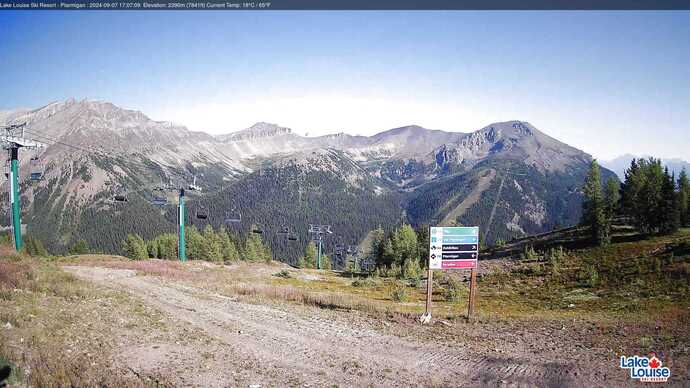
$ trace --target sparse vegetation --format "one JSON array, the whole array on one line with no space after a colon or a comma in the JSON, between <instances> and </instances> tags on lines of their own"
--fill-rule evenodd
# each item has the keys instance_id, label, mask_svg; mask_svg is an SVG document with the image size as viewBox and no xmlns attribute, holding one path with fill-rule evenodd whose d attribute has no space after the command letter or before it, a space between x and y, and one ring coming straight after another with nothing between
<instances>
[{"instance_id":1,"label":"sparse vegetation","mask_svg":"<svg viewBox=\"0 0 690 388\"><path fill-rule=\"evenodd\" d=\"M392 286L390 294L393 301L398 302L405 302L409 300L409 293L406 285L396 282Z\"/></svg>"},{"instance_id":2,"label":"sparse vegetation","mask_svg":"<svg viewBox=\"0 0 690 388\"><path fill-rule=\"evenodd\" d=\"M460 284L458 280L453 277L449 277L446 283L444 296L446 301L451 302L456 302L460 300Z\"/></svg>"},{"instance_id":3,"label":"sparse vegetation","mask_svg":"<svg viewBox=\"0 0 690 388\"><path fill-rule=\"evenodd\" d=\"M377 286L377 282L373 279L369 277L364 277L366 278L359 278L355 280L351 283L353 287L364 288L371 288Z\"/></svg>"},{"instance_id":4,"label":"sparse vegetation","mask_svg":"<svg viewBox=\"0 0 690 388\"><path fill-rule=\"evenodd\" d=\"M288 279L292 277L289 271L285 270L281 270L280 272L274 274L273 276L279 277L281 278Z\"/></svg>"}]
</instances>

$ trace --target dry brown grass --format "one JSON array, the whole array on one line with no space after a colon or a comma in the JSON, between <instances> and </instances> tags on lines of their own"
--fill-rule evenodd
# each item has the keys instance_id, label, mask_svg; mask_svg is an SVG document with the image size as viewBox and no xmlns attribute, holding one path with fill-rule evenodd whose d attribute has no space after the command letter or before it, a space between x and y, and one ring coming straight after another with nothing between
<instances>
[{"instance_id":1,"label":"dry brown grass","mask_svg":"<svg viewBox=\"0 0 690 388\"><path fill-rule=\"evenodd\" d=\"M113 366L107 350L114 346L109 337L116 338L113 334L106 334L116 329L113 323L123 325L150 325L149 314L137 314L135 305L123 294L101 290L62 271L48 260L25 257L0 258L0 359L8 360L20 368L14 371L11 383L20 386L55 387L120 386L132 387L147 386L145 382L131 372Z\"/></svg>"},{"instance_id":2,"label":"dry brown grass","mask_svg":"<svg viewBox=\"0 0 690 388\"><path fill-rule=\"evenodd\" d=\"M244 284L237 284L226 288L233 294L245 296L255 296L264 297L275 300L281 300L299 303L320 308L350 310L357 310L372 313L392 313L391 309L384 304L361 297L345 294L322 293L306 291L297 287L291 286L256 285Z\"/></svg>"},{"instance_id":3,"label":"dry brown grass","mask_svg":"<svg viewBox=\"0 0 690 388\"><path fill-rule=\"evenodd\" d=\"M0 263L0 288L3 288L11 290L19 287L27 278L29 271L29 267L22 263L5 260L1 260Z\"/></svg>"},{"instance_id":4,"label":"dry brown grass","mask_svg":"<svg viewBox=\"0 0 690 388\"><path fill-rule=\"evenodd\" d=\"M62 264L96 266L119 269L127 269L136 271L143 275L159 276L173 280L183 280L193 278L194 274L185 268L185 265L177 261L155 259L143 260L130 260L120 256L104 255L82 255L78 256L73 256L60 260L61 265Z\"/></svg>"},{"instance_id":5,"label":"dry brown grass","mask_svg":"<svg viewBox=\"0 0 690 388\"><path fill-rule=\"evenodd\" d=\"M0 244L0 257L9 257L15 255L15 252L13 247L9 245L4 244Z\"/></svg>"}]
</instances>

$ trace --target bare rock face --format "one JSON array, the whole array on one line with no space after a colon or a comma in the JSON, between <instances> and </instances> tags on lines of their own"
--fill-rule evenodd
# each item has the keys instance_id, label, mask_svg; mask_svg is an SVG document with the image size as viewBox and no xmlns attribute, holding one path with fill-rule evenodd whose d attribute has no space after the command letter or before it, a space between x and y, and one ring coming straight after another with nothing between
<instances>
[{"instance_id":1,"label":"bare rock face","mask_svg":"<svg viewBox=\"0 0 690 388\"><path fill-rule=\"evenodd\" d=\"M292 129L274 124L263 122L259 122L244 130L225 135L218 136L217 138L221 141L226 142L231 141L254 140L277 136L287 135L291 134Z\"/></svg>"},{"instance_id":2,"label":"bare rock face","mask_svg":"<svg viewBox=\"0 0 690 388\"><path fill-rule=\"evenodd\" d=\"M49 145L40 156L46 179L25 186L26 211L37 223L48 219L44 213L51 212L54 222L67 222L62 213L91 207L106 208L105 200L120 187L147 189L169 178L182 182L196 176L206 192L223 189L248 179L265 168L277 169L276 180L287 170L294 173L291 183L296 187L302 185L308 174L326 174L337 179L328 184L378 195L394 194L405 197L397 209L387 209L402 214L410 222L428 223L445 217L448 209L456 208L477 181L476 177L490 169L497 175L484 194L496 199L499 185L513 165L539 176L535 177L514 177L506 182L501 203L495 206L485 200L476 202L481 208L466 210L480 220L489 218L487 212L496 209L497 224L517 233L538 231L549 226L555 216L554 209L571 209L576 205L578 193L571 187L577 187L591 156L546 135L527 122L515 121L495 123L470 133L446 132L413 125L390 129L371 136L354 136L343 133L312 137L296 135L292 129L275 124L260 122L240 131L216 136L190 130L181 125L151 119L142 112L122 108L108 102L70 99L52 103L40 108L0 112L0 124L27 122L27 135ZM543 188L544 184L563 179L568 180L567 185L551 185L549 190L564 192L550 197ZM27 183L29 154L22 153L22 179ZM163 225L166 221L159 213L150 215ZM409 207L410 202L419 208L415 211ZM333 204L340 209L350 204ZM71 229L61 236L71 236ZM267 220L275 214L265 214ZM301 198L299 192L291 197Z\"/></svg>"},{"instance_id":3,"label":"bare rock face","mask_svg":"<svg viewBox=\"0 0 690 388\"><path fill-rule=\"evenodd\" d=\"M484 159L493 158L511 159L529 164L543 171L564 171L568 166L577 165L588 161L592 158L583 152L558 141L542 133L526 122L514 121L496 123L464 136L457 142L443 145L436 149L432 154L437 166L441 167L452 163L459 164L463 162L475 163Z\"/></svg>"}]
</instances>

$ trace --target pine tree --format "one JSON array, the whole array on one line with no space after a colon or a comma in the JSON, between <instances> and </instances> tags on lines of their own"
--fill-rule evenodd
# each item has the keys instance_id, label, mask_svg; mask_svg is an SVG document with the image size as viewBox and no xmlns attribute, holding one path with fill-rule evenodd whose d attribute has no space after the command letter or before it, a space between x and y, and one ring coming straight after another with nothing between
<instances>
[{"instance_id":1,"label":"pine tree","mask_svg":"<svg viewBox=\"0 0 690 388\"><path fill-rule=\"evenodd\" d=\"M317 254L318 256L317 248L315 242L312 240L310 240L305 248L305 253L302 259L301 268L316 268Z\"/></svg>"},{"instance_id":2,"label":"pine tree","mask_svg":"<svg viewBox=\"0 0 690 388\"><path fill-rule=\"evenodd\" d=\"M156 237L155 241L156 241L158 249L158 258L168 260L172 260L177 259L178 255L177 249L178 249L178 236L170 233L166 233Z\"/></svg>"},{"instance_id":3,"label":"pine tree","mask_svg":"<svg viewBox=\"0 0 690 388\"><path fill-rule=\"evenodd\" d=\"M146 244L140 236L136 234L128 234L127 238L123 243L123 249L125 252L127 257L134 260L143 260L148 258L148 254L146 248Z\"/></svg>"},{"instance_id":4,"label":"pine tree","mask_svg":"<svg viewBox=\"0 0 690 388\"><path fill-rule=\"evenodd\" d=\"M321 259L320 265L321 269L329 270L332 269L332 262L329 256L322 254Z\"/></svg>"},{"instance_id":5,"label":"pine tree","mask_svg":"<svg viewBox=\"0 0 690 388\"><path fill-rule=\"evenodd\" d=\"M247 261L262 261L266 260L266 251L261 238L258 234L252 233L246 238L245 244L244 255L243 259Z\"/></svg>"},{"instance_id":6,"label":"pine tree","mask_svg":"<svg viewBox=\"0 0 690 388\"><path fill-rule=\"evenodd\" d=\"M680 211L679 196L675 190L675 176L669 175L668 168L665 168L661 191L661 200L659 208L660 217L659 232L665 234L670 234L675 232L678 230L680 223Z\"/></svg>"},{"instance_id":7,"label":"pine tree","mask_svg":"<svg viewBox=\"0 0 690 388\"><path fill-rule=\"evenodd\" d=\"M158 258L158 245L156 241L155 240L151 240L146 242L147 256L150 258Z\"/></svg>"},{"instance_id":8,"label":"pine tree","mask_svg":"<svg viewBox=\"0 0 690 388\"><path fill-rule=\"evenodd\" d=\"M624 181L621 186L621 206L626 214L632 214L636 209L638 201L638 195L641 189L642 183L642 175L637 160L633 159L629 168L625 172Z\"/></svg>"},{"instance_id":9,"label":"pine tree","mask_svg":"<svg viewBox=\"0 0 690 388\"><path fill-rule=\"evenodd\" d=\"M24 246L27 254L31 256L48 256L48 253L41 241L33 236L30 235L26 237Z\"/></svg>"},{"instance_id":10,"label":"pine tree","mask_svg":"<svg viewBox=\"0 0 690 388\"><path fill-rule=\"evenodd\" d=\"M88 244L85 240L81 239L80 239L70 248L69 253L73 255L85 254L89 253L89 248Z\"/></svg>"},{"instance_id":11,"label":"pine tree","mask_svg":"<svg viewBox=\"0 0 690 388\"><path fill-rule=\"evenodd\" d=\"M680 173L679 177L677 181L678 190L679 216L681 225L686 226L690 226L690 181L686 172L684 168Z\"/></svg>"},{"instance_id":12,"label":"pine tree","mask_svg":"<svg viewBox=\"0 0 690 388\"><path fill-rule=\"evenodd\" d=\"M236 246L234 241L230 237L230 236L224 227L222 226L218 232L218 236L220 243L222 256L224 260L229 261L239 261L239 253Z\"/></svg>"},{"instance_id":13,"label":"pine tree","mask_svg":"<svg viewBox=\"0 0 690 388\"><path fill-rule=\"evenodd\" d=\"M662 189L664 185L664 172L660 160L651 158L644 164L643 171L645 174L643 185L640 195L641 195L640 202L641 207L640 212L641 216L641 230L646 233L654 233L659 232L664 219L663 198Z\"/></svg>"},{"instance_id":14,"label":"pine tree","mask_svg":"<svg viewBox=\"0 0 690 388\"><path fill-rule=\"evenodd\" d=\"M417 234L417 238L419 257L423 267L427 266L429 255L429 225L422 225L416 230Z\"/></svg>"},{"instance_id":15,"label":"pine tree","mask_svg":"<svg viewBox=\"0 0 690 388\"><path fill-rule=\"evenodd\" d=\"M388 264L384 262L384 253L386 240L384 231L380 225L378 228L372 231L372 235L371 246L370 251L375 261L377 266L382 266Z\"/></svg>"},{"instance_id":16,"label":"pine tree","mask_svg":"<svg viewBox=\"0 0 690 388\"><path fill-rule=\"evenodd\" d=\"M381 264L385 266L391 266L395 265L399 267L396 261L396 256L394 247L391 238L389 238L384 241L381 258Z\"/></svg>"},{"instance_id":17,"label":"pine tree","mask_svg":"<svg viewBox=\"0 0 690 388\"><path fill-rule=\"evenodd\" d=\"M185 244L186 256L191 260L197 260L203 258L203 252L204 238L195 226L192 226L185 229Z\"/></svg>"},{"instance_id":18,"label":"pine tree","mask_svg":"<svg viewBox=\"0 0 690 388\"><path fill-rule=\"evenodd\" d=\"M206 225L203 232L202 258L209 261L219 261L223 260L221 246L221 242L219 238L216 234L211 225Z\"/></svg>"},{"instance_id":19,"label":"pine tree","mask_svg":"<svg viewBox=\"0 0 690 388\"><path fill-rule=\"evenodd\" d=\"M633 221L638 230L642 233L653 233L658 232L664 215L662 208L662 195L661 193L664 180L664 175L660 160L651 158L647 159L640 159L632 162L630 168L626 170L625 181L622 187L622 206L624 213L630 217Z\"/></svg>"},{"instance_id":20,"label":"pine tree","mask_svg":"<svg viewBox=\"0 0 690 388\"><path fill-rule=\"evenodd\" d=\"M598 245L607 245L610 241L610 236L605 217L604 203L601 190L601 181L599 165L596 160L592 160L590 167L583 190L585 197L583 204L583 214L582 223L590 229L591 237Z\"/></svg>"},{"instance_id":21,"label":"pine tree","mask_svg":"<svg viewBox=\"0 0 690 388\"><path fill-rule=\"evenodd\" d=\"M418 259L413 258L409 258L405 260L403 265L402 272L404 278L418 280L421 276L422 270Z\"/></svg>"},{"instance_id":22,"label":"pine tree","mask_svg":"<svg viewBox=\"0 0 690 388\"><path fill-rule=\"evenodd\" d=\"M604 199L604 206L606 219L610 222L615 216L617 212L619 204L620 198L620 189L618 181L615 178L611 177L607 180L606 185Z\"/></svg>"},{"instance_id":23,"label":"pine tree","mask_svg":"<svg viewBox=\"0 0 690 388\"><path fill-rule=\"evenodd\" d=\"M266 262L266 263L270 263L273 259L272 254L273 256L271 249L269 245L262 242L262 260Z\"/></svg>"}]
</instances>

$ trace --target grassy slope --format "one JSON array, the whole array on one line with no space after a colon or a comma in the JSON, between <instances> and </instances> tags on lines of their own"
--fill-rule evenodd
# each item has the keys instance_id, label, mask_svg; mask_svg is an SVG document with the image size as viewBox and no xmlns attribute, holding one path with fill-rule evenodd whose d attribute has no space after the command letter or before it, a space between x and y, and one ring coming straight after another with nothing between
<instances>
[{"instance_id":1,"label":"grassy slope","mask_svg":"<svg viewBox=\"0 0 690 388\"><path fill-rule=\"evenodd\" d=\"M644 354L652 350L661 351L675 358L673 369L676 376L688 376L690 332L690 228L673 235L637 241L618 242L606 248L581 248L568 251L536 252L520 260L499 259L482 261L478 301L479 325L542 330L546 327L574 327L592 349L614 355ZM3 337L0 356L52 375L58 374L65 381L75 378L68 367L50 364L35 354L50 354L50 348L64 349L70 341L75 341L81 330L101 330L110 335L117 335L116 330L102 322L115 322L122 316L132 328L156 324L149 311L143 315L141 305L122 294L95 289L60 271L56 264L72 263L134 269L143 275L158 276L240 298L253 303L296 303L343 311L359 311L376 318L409 324L424 310L424 282L403 282L390 278L362 278L341 272L293 269L279 263L267 264L240 263L224 266L202 262L179 263L156 260L133 262L120 257L91 255L47 261L24 258L0 258L0 323L10 322L14 329L0 331ZM437 272L434 278L434 317L460 325L466 309L467 289L460 272ZM406 335L438 336L457 343L468 340L456 331L440 325L427 330L409 329ZM459 285L455 301L447 301L446 296L454 279ZM393 292L403 287L407 301L393 301ZM111 309L100 311L104 300L123 311L115 316ZM97 380L95 368L85 364L86 374ZM26 343L17 342L18 333L29 342L31 351L26 349ZM97 320L91 310L103 313ZM618 237L618 241L636 239Z\"/></svg>"}]
</instances>

